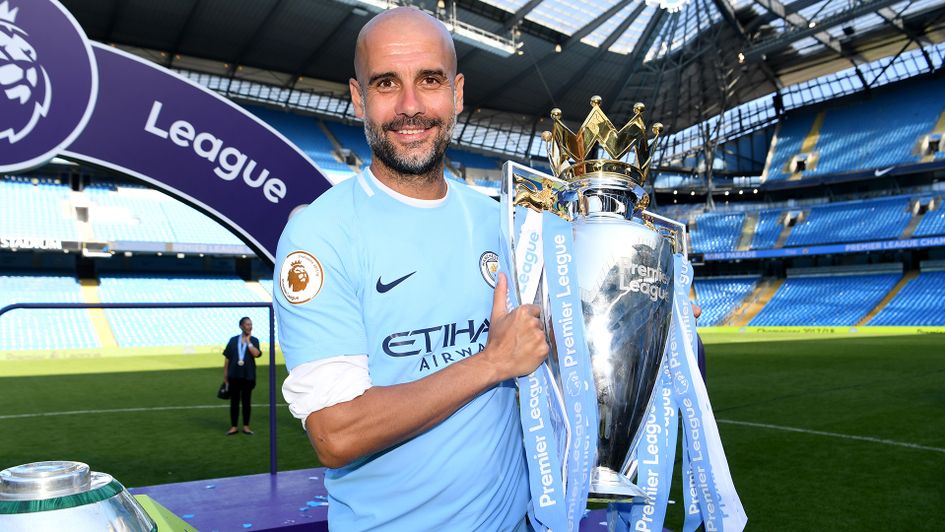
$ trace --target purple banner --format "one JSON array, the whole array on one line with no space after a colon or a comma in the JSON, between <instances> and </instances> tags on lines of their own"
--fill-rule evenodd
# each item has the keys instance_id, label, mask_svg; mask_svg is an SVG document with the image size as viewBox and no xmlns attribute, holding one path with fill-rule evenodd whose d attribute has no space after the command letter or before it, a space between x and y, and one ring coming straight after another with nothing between
<instances>
[{"instance_id":1,"label":"purple banner","mask_svg":"<svg viewBox=\"0 0 945 532\"><path fill-rule=\"evenodd\" d=\"M0 172L12 173L40 166L59 154L135 177L201 210L230 229L266 261L273 262L279 236L293 209L310 203L331 185L311 160L280 133L234 103L159 66L132 55L98 43L90 43L72 15L56 0L0 0Z\"/></svg>"},{"instance_id":2,"label":"purple banner","mask_svg":"<svg viewBox=\"0 0 945 532\"><path fill-rule=\"evenodd\" d=\"M90 120L78 138L64 151L64 155L116 170L145 181L202 210L231 229L262 257L273 261L279 235L293 209L311 202L331 185L310 159L282 135L248 112L210 91L142 59L93 42L94 55L99 71L98 97Z\"/></svg>"}]
</instances>

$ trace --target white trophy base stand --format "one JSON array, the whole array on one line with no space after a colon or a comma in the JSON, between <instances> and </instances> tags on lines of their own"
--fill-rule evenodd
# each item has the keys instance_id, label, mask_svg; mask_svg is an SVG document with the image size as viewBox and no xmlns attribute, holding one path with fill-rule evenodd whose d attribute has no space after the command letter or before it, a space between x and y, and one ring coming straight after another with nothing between
<instances>
[{"instance_id":1,"label":"white trophy base stand","mask_svg":"<svg viewBox=\"0 0 945 532\"><path fill-rule=\"evenodd\" d=\"M596 466L592 472L591 483L588 500L595 502L630 502L635 500L643 502L649 499L648 495L639 487L631 482L629 478L606 467Z\"/></svg>"}]
</instances>

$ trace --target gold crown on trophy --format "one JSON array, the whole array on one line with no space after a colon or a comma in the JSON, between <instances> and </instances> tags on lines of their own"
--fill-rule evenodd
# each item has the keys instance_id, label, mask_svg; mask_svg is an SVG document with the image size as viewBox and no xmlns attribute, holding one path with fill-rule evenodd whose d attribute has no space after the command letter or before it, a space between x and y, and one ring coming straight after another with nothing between
<instances>
[{"instance_id":1,"label":"gold crown on trophy","mask_svg":"<svg viewBox=\"0 0 945 532\"><path fill-rule=\"evenodd\" d=\"M596 174L607 174L621 176L640 186L644 184L648 176L651 152L664 126L660 123L653 123L651 130L654 135L652 142L648 141L646 125L643 118L644 104L636 103L633 108L634 113L630 120L619 130L613 125L600 106L602 100L600 96L593 96L590 100L592 108L577 133L572 132L561 120L561 110L556 108L550 112L554 123L551 131L542 132L542 138L548 145L548 156L554 174L560 178L570 181ZM607 159L594 158L598 143L611 158ZM632 148L635 152L635 160L622 160Z\"/></svg>"}]
</instances>

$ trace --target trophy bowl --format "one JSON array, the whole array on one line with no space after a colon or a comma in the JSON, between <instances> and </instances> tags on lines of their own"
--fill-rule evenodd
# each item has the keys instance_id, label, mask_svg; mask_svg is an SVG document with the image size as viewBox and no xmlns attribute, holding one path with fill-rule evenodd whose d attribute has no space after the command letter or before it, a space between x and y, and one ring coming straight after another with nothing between
<instances>
[{"instance_id":1,"label":"trophy bowl","mask_svg":"<svg viewBox=\"0 0 945 532\"><path fill-rule=\"evenodd\" d=\"M0 471L0 530L14 532L28 532L40 530L68 530L77 532L109 530L133 532L151 532L157 530L157 526L141 506L118 481L108 474L91 471L88 465L79 462L65 461L45 461L20 465Z\"/></svg>"}]
</instances>

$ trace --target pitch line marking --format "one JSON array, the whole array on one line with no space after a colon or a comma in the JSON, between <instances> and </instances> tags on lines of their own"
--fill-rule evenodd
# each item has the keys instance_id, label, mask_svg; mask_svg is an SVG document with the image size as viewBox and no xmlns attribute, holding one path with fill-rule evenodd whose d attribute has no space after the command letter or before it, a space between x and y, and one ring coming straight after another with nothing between
<instances>
[{"instance_id":1,"label":"pitch line marking","mask_svg":"<svg viewBox=\"0 0 945 532\"><path fill-rule=\"evenodd\" d=\"M140 407L116 409L101 409L38 413L6 415L0 415L0 420L29 418L36 417L46 417L72 415L120 413L135 412L160 411L176 410L207 409L229 407L228 402L224 403L216 405L195 405L152 407ZM268 403L264 404L252 404L253 407L269 407ZM287 406L287 404L277 402L277 406Z\"/></svg>"},{"instance_id":2,"label":"pitch line marking","mask_svg":"<svg viewBox=\"0 0 945 532\"><path fill-rule=\"evenodd\" d=\"M876 443L882 444L936 452L945 453L945 448L939 448L872 437L851 435L821 431L791 427L760 423L731 420L719 419L716 422L721 423L746 426L801 433L810 434Z\"/></svg>"}]
</instances>

